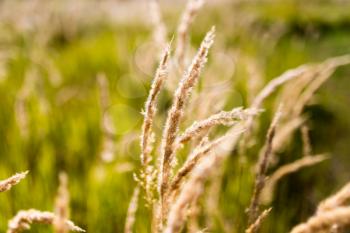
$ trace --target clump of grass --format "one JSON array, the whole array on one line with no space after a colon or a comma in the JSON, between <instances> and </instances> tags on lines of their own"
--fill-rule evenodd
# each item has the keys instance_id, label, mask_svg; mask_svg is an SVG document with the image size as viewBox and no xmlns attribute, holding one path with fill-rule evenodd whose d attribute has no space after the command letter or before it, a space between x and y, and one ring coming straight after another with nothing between
<instances>
[{"instance_id":1,"label":"clump of grass","mask_svg":"<svg viewBox=\"0 0 350 233\"><path fill-rule=\"evenodd\" d=\"M283 90L281 101L281 106L276 112L266 136L265 145L262 147L257 166L258 170L256 175L253 193L248 210L248 222L247 233L254 233L258 231L263 221L271 210L271 207L260 213L260 204L267 199L271 201L274 188L279 180L284 176L305 167L319 163L327 158L323 155L312 155L312 149L308 131L305 125L306 117L302 115L302 111L321 84L328 79L337 67L350 63L349 56L344 56L332 58L318 64L307 64L287 71L271 81L259 92L254 88L254 93L250 94L251 102L250 109L235 108L230 111L223 111L213 114L203 120L195 121L180 134L180 126L184 118L186 106L207 60L208 53L214 41L215 30L213 27L205 36L187 71L182 77L174 94L173 102L167 115L158 156L153 156L155 140L152 130L153 123L156 113L157 97L163 84L169 75L168 71L171 64L170 45L166 48L161 58L145 107L141 138L141 175L136 179L145 192L147 204L152 214L152 232L163 232L170 233L181 232L186 225L186 221L190 220L188 229L201 229L196 222L200 209L198 205L199 198L204 192L206 181L223 162L231 151L250 147L246 139L254 140L254 126L259 122L255 116L261 111L264 101L280 87L288 83L297 83L295 90ZM269 180L267 175L270 162L277 151L284 147L285 143L297 128L301 128L303 143L303 158L289 164L283 165L274 172ZM202 5L203 1L189 1L178 30L177 44L175 50L175 60L180 64L185 65L185 42L188 36L188 30L194 16ZM130 233L135 220L135 215L139 190L137 186L130 203L124 232ZM175 170L177 154L184 144L193 141L189 148L187 159ZM211 139L210 134L211 129L220 125L231 127L224 135ZM160 12L157 12L158 23L154 24L155 31L160 30ZM154 187L154 183L158 183L158 188ZM245 137L240 140L241 134ZM155 188L158 193L154 195Z\"/></svg>"},{"instance_id":2,"label":"clump of grass","mask_svg":"<svg viewBox=\"0 0 350 233\"><path fill-rule=\"evenodd\" d=\"M23 210L19 211L15 217L9 221L7 233L17 233L21 232L25 230L29 230L31 224L36 223L47 224L52 225L57 217L54 213L46 211L41 211L33 209L29 209L31 210ZM72 222L69 220L65 220L65 224L68 229L72 231L81 232L85 232L84 230L77 226Z\"/></svg>"},{"instance_id":3,"label":"clump of grass","mask_svg":"<svg viewBox=\"0 0 350 233\"><path fill-rule=\"evenodd\" d=\"M86 231L75 225L72 221L68 220L69 214L69 196L67 184L69 179L65 173L61 173L59 177L60 185L58 189L58 193L56 198L55 207L55 213L33 209L25 210L20 210L8 223L8 228L7 233L18 233L30 229L32 223L36 223L53 225L56 233L64 233L69 231L84 232Z\"/></svg>"},{"instance_id":4,"label":"clump of grass","mask_svg":"<svg viewBox=\"0 0 350 233\"><path fill-rule=\"evenodd\" d=\"M197 83L201 70L206 62L209 49L213 43L215 28L213 27L206 35L190 67L181 80L177 89L175 92L174 99L171 109L169 111L164 130L161 149L161 165L159 173L159 190L161 199L161 203L160 205L162 216L166 215L168 211L168 201L166 196L168 189L170 176L172 168L174 165L174 155L176 148L176 139L179 127L183 114L183 110L195 84Z\"/></svg>"}]
</instances>

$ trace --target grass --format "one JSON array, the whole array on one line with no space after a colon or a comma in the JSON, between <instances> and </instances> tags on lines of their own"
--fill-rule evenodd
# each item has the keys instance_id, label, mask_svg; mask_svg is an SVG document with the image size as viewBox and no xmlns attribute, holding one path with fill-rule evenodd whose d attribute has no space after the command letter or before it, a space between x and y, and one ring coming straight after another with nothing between
<instances>
[{"instance_id":1,"label":"grass","mask_svg":"<svg viewBox=\"0 0 350 233\"><path fill-rule=\"evenodd\" d=\"M136 20L129 23L114 23L106 19L96 19L91 16L93 23L88 25L71 20L78 30L72 37L66 37L59 29L46 44L37 43L35 35L41 35L45 28L39 28L33 32L15 31L15 26L1 22L1 30L5 36L0 37L0 53L10 57L0 61L5 70L0 86L2 97L0 101L0 178L4 179L18 171L30 170L27 178L7 192L0 195L0 231L5 232L7 228L6 222L22 209L53 210L58 184L58 173L65 170L69 177L69 185L71 218L76 224L89 232L123 232L128 205L136 183L133 179L133 173L139 171L140 165L139 135L142 123L141 109L143 108L157 63L157 53L155 49L139 49L146 42L152 40L152 27ZM340 6L336 3L297 5L290 0L288 4L250 4L238 6L206 5L200 11L191 28L191 53L197 48L205 33L212 24L216 25L217 38L207 64L202 73L199 87L194 90L194 98L205 89L206 82L216 82L227 67L218 64L214 69L214 59L220 51L236 61L235 72L228 77L235 91L232 95L241 100L234 100L228 96L222 108L228 111L239 105L249 106L246 80L249 74L246 69L246 58L252 59L260 68L264 84L286 70L305 63L322 61L326 58L349 53L347 25L348 21L347 6ZM350 133L347 105L349 98L347 93L349 68L343 66L321 88L314 97L317 101L303 110L308 117L312 147L315 154L329 152L330 159L313 167L303 169L280 180L275 192L272 210L263 222L260 232L287 232L295 225L312 216L319 202L350 180L347 167L349 150L347 143ZM260 127L254 133L258 144L248 150L249 156L245 162L241 163L241 157L229 156L222 166L222 182L218 198L219 213L212 213L205 208L215 176L206 185L207 189L199 200L200 206L205 207L197 219L203 229L211 218L212 232L225 232L225 228L237 232L243 232L246 228L247 215L244 211L248 205L253 191L254 175L252 168L257 161L257 155L262 146L280 91L267 99L263 106L266 110L260 117ZM109 84L110 105L108 112L118 132L113 139L115 144L114 159L110 164L100 159L105 136L100 126L103 115L96 78L99 73L105 74ZM154 121L156 134L161 135L163 122L171 105L173 87L167 82L159 97L158 114ZM278 165L288 164L301 157L302 143L300 132L292 134L293 140L279 156ZM18 114L15 107L25 79L31 75L37 78L32 81L24 102L26 114L28 135L24 136L24 126L17 123ZM145 207L145 202L141 197L133 232L150 232L150 210ZM180 10L167 8L162 4L166 24L170 35L176 30ZM187 146L179 152L179 167L184 160L191 146ZM199 113L188 116L186 112L182 123L189 126ZM32 228L31 232L50 232L51 228L39 225ZM53 84L51 79L56 73L56 68L63 81L58 85ZM255 16L253 23L247 24L246 18L237 17L238 13ZM210 135L219 135L228 128L220 127ZM182 74L176 74L168 78L179 80ZM144 66L137 63L142 60L151 61ZM269 168L268 175L274 172L275 168ZM34 63L32 55L40 57ZM214 101L210 106L220 105ZM263 38L267 31L272 33Z\"/></svg>"}]
</instances>

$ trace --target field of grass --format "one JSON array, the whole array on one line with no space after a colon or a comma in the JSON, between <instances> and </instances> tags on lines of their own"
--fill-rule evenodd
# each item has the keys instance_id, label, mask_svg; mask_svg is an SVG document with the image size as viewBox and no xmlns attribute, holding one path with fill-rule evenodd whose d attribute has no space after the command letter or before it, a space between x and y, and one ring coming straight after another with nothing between
<instances>
[{"instance_id":1,"label":"field of grass","mask_svg":"<svg viewBox=\"0 0 350 233\"><path fill-rule=\"evenodd\" d=\"M150 19L156 14L148 8L148 1L117 1L9 0L0 3L0 180L5 179L18 172L29 171L25 179L8 191L0 194L0 232L6 232L9 220L19 211L33 208L44 211L54 211L60 172L66 172L68 179L70 220L88 232L124 232L126 216L134 188L138 185L134 178L144 169L140 160L140 138L144 117L142 113L158 66L159 58L165 47L153 38L155 28ZM278 148L273 145L263 177L272 175L278 168L309 155L304 153L311 145L311 155L327 154L327 159L282 177L273 191L273 201L261 203L260 211L273 207L262 223L259 232L273 233L290 232L294 226L305 221L314 214L320 202L349 182L350 128L350 65L328 67L327 59L350 54L350 1L312 0L306 2L296 0L234 1L206 1L189 27L185 64L186 70L207 32L215 25L215 40L208 54L208 61L202 71L181 119L180 132L184 132L193 122L202 120L222 110L229 111L236 107L250 108L255 98L268 82L288 70L304 64L322 64L309 67L298 79L287 82L266 98L259 109L264 110L254 117L253 129L246 129L236 146L227 150L208 153L204 159L227 153L226 158L201 181L204 191L190 203L181 232L244 232L249 224L247 211L252 198L258 164L269 145L265 142L270 124L280 106L282 117L276 128L276 141L283 137L279 134L291 121L300 121ZM178 37L177 27L187 3L159 0L161 17L167 30L166 43L172 39L169 74L159 95L153 128L156 138L152 155L155 168L160 172L157 162L163 152L161 139L168 112L173 103L175 91L185 69L175 65ZM158 231L152 228L152 205L145 200L148 191L141 188L133 233L165 232L166 218L164 229ZM221 125L201 135L176 153L177 164L170 174L174 175L194 148L200 149L201 139L208 135L208 140L216 139L234 127ZM300 113L293 115L298 99L316 79L325 81L303 105ZM51 226L34 224L28 232L54 232ZM349 232L350 213L345 224L335 231L326 228L322 232ZM195 174L195 169L179 189L179 193ZM155 203L161 200L161 195L154 187ZM199 172L202 162L198 161L195 168ZM348 190L344 208L350 196ZM243 120L236 123L245 127Z\"/></svg>"}]
</instances>

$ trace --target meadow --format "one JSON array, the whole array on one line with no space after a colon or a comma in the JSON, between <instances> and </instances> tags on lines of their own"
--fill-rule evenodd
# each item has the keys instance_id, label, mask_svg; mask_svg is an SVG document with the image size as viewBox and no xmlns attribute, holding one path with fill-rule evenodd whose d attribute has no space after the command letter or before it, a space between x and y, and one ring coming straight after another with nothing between
<instances>
[{"instance_id":1,"label":"meadow","mask_svg":"<svg viewBox=\"0 0 350 233\"><path fill-rule=\"evenodd\" d=\"M0 221L0 232L53 232L64 233L69 231L142 233L151 232L218 232L275 233L348 232L350 228L350 172L349 168L350 112L350 44L350 2L338 0L268 0L168 1L164 0L128 1L7 0L0 2L0 142Z\"/></svg>"}]
</instances>

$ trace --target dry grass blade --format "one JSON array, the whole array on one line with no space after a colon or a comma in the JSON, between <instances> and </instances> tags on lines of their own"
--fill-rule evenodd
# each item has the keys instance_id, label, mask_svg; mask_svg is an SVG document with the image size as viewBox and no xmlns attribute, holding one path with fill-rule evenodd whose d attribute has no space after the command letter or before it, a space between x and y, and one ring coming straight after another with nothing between
<instances>
[{"instance_id":1,"label":"dry grass blade","mask_svg":"<svg viewBox=\"0 0 350 233\"><path fill-rule=\"evenodd\" d=\"M264 152L262 154L261 158L259 158L258 172L256 176L253 194L248 211L249 217L249 224L253 224L256 220L258 216L259 208L260 196L263 189L265 185L265 181L268 164L273 151L272 150L273 140L274 138L277 125L282 113L280 112L281 106L277 111L271 124L266 137L266 140L264 148Z\"/></svg>"},{"instance_id":2,"label":"dry grass blade","mask_svg":"<svg viewBox=\"0 0 350 233\"><path fill-rule=\"evenodd\" d=\"M321 162L329 158L325 155L321 154L322 155L306 156L304 157L291 163L284 165L280 167L271 175L267 181L262 193L261 197L261 201L265 203L267 203L271 202L273 194L274 189L279 180L285 176L292 173L296 172L305 167L312 166Z\"/></svg>"},{"instance_id":3,"label":"dry grass blade","mask_svg":"<svg viewBox=\"0 0 350 233\"><path fill-rule=\"evenodd\" d=\"M293 69L287 71L281 75L277 77L272 80L263 88L252 102L251 107L257 109L261 108L263 101L273 93L277 88L286 83L301 76L302 75L308 72L314 72L314 68L325 67L327 73L336 68L340 66L345 65L350 63L350 55L345 55L328 59L320 63L316 64L303 65ZM308 90L300 103L296 104L296 109L300 109L300 106L304 106L306 101L310 98L310 93L314 93L323 81L316 83L309 91ZM251 131L254 120L254 116L251 116L248 120L247 125L248 133ZM323 76L329 77L331 73Z\"/></svg>"},{"instance_id":4,"label":"dry grass blade","mask_svg":"<svg viewBox=\"0 0 350 233\"><path fill-rule=\"evenodd\" d=\"M291 136L293 132L297 129L304 123L306 119L303 117L296 117L283 124L276 132L276 135L274 140L273 147L274 152L278 152L282 150L288 143Z\"/></svg>"},{"instance_id":5,"label":"dry grass blade","mask_svg":"<svg viewBox=\"0 0 350 233\"><path fill-rule=\"evenodd\" d=\"M294 80L287 85L282 93L282 101L286 107L285 111L286 115L293 117L299 116L306 105L314 95L314 94L321 86L321 85L331 77L337 67L344 65L349 64L350 60L350 57L347 55L343 56L331 58L313 66L310 66L308 70L298 77L298 79Z\"/></svg>"},{"instance_id":6,"label":"dry grass blade","mask_svg":"<svg viewBox=\"0 0 350 233\"><path fill-rule=\"evenodd\" d=\"M264 210L256 220L253 224L252 224L246 229L245 233L253 233L257 232L261 225L263 220L266 218L272 209L273 208L269 208L269 209Z\"/></svg>"},{"instance_id":7,"label":"dry grass blade","mask_svg":"<svg viewBox=\"0 0 350 233\"><path fill-rule=\"evenodd\" d=\"M192 139L196 138L202 132L208 131L211 128L215 126L220 125L230 126L236 122L239 121L244 120L250 115L258 114L257 113L257 111L252 109L247 109L243 110L242 108L236 108L228 112L224 111L222 111L207 118L198 122L193 123L190 127L187 128L183 134L178 137L177 144L179 145L183 144Z\"/></svg>"},{"instance_id":8,"label":"dry grass blade","mask_svg":"<svg viewBox=\"0 0 350 233\"><path fill-rule=\"evenodd\" d=\"M56 233L66 233L70 230L69 229L66 223L66 219L70 218L69 217L69 194L67 184L68 186L68 178L66 174L62 172L59 176L59 179L60 185L58 189L58 194L56 198L55 205L55 213L56 217L53 223L54 227Z\"/></svg>"},{"instance_id":9,"label":"dry grass blade","mask_svg":"<svg viewBox=\"0 0 350 233\"><path fill-rule=\"evenodd\" d=\"M329 197L320 203L318 207L317 213L320 213L332 210L338 207L346 204L350 199L350 183L348 183L336 193L333 195Z\"/></svg>"},{"instance_id":10,"label":"dry grass blade","mask_svg":"<svg viewBox=\"0 0 350 233\"><path fill-rule=\"evenodd\" d=\"M30 225L34 223L48 224L52 225L56 217L54 213L45 211L41 211L33 209L29 209L31 210L23 210L19 211L15 217L9 221L7 233L18 233L30 229ZM84 232L86 231L77 226L72 222L68 220L65 220L65 223L68 229L72 231L80 232Z\"/></svg>"},{"instance_id":11,"label":"dry grass blade","mask_svg":"<svg viewBox=\"0 0 350 233\"><path fill-rule=\"evenodd\" d=\"M305 223L300 224L296 226L292 229L290 233L304 233L325 232L330 232L330 231L334 225L335 227L335 225L339 227L348 226L350 225L350 207L338 207L338 208L325 212L323 212L312 217Z\"/></svg>"},{"instance_id":12,"label":"dry grass blade","mask_svg":"<svg viewBox=\"0 0 350 233\"><path fill-rule=\"evenodd\" d=\"M303 65L293 69L287 71L280 76L270 81L258 95L254 100L252 104L252 107L257 109L261 107L262 102L275 91L278 87L287 82L293 79L298 77L302 74L306 72L311 68L311 69L316 66L324 66L332 68L336 68L336 67L348 64L350 61L350 56L348 55L343 55L345 56L341 56L328 59L323 62L318 64L319 65Z\"/></svg>"},{"instance_id":13,"label":"dry grass blade","mask_svg":"<svg viewBox=\"0 0 350 233\"><path fill-rule=\"evenodd\" d=\"M286 72L270 81L259 93L253 101L251 107L256 109L260 108L264 100L274 92L278 87L291 80L298 77L312 67L313 66L307 65L302 65L302 66L286 71Z\"/></svg>"},{"instance_id":14,"label":"dry grass blade","mask_svg":"<svg viewBox=\"0 0 350 233\"><path fill-rule=\"evenodd\" d=\"M209 49L213 44L215 28L214 30L214 26L206 35L192 63L187 72L183 77L175 93L174 101L167 118L162 140L161 151L161 167L159 177L159 189L162 203L161 207L163 211L162 212L164 217L167 210L166 201L164 198L164 194L166 193L169 183L170 174L174 159L175 146L175 141L177 136L179 124L180 124L183 114L183 110L188 98L191 93L194 86L197 82L202 68L206 62Z\"/></svg>"},{"instance_id":15,"label":"dry grass blade","mask_svg":"<svg viewBox=\"0 0 350 233\"><path fill-rule=\"evenodd\" d=\"M213 141L200 146L196 149L194 151L188 158L176 174L173 179L171 183L171 185L170 192L175 191L178 189L181 182L193 169L200 159L201 159L213 150L218 146L225 140L228 140L226 139L233 136L229 134L227 134ZM238 135L244 132L243 130L239 131L234 132Z\"/></svg>"},{"instance_id":16,"label":"dry grass blade","mask_svg":"<svg viewBox=\"0 0 350 233\"><path fill-rule=\"evenodd\" d=\"M144 118L142 127L142 131L140 139L141 153L141 160L142 168L140 176L139 183L146 193L145 199L146 199L148 204L152 203L154 198L153 195L153 189L155 189L156 183L155 179L156 177L156 170L149 164L152 160L151 154L153 147L154 139L154 135L152 131L153 125L153 121L157 111L157 99L163 85L168 76L168 64L170 56L170 51L171 43L166 47L161 59L154 78L146 103L145 102Z\"/></svg>"},{"instance_id":17,"label":"dry grass blade","mask_svg":"<svg viewBox=\"0 0 350 233\"><path fill-rule=\"evenodd\" d=\"M112 118L108 111L108 108L110 104L109 82L105 74L101 73L97 75L97 81L99 89L100 104L102 113L100 124L103 134L102 149L100 155L104 162L110 162L114 160L115 144L114 140L115 134L115 128L112 122Z\"/></svg>"},{"instance_id":18,"label":"dry grass blade","mask_svg":"<svg viewBox=\"0 0 350 233\"><path fill-rule=\"evenodd\" d=\"M292 108L292 112L293 116L300 115L305 106L313 96L315 92L319 89L324 82L329 79L334 72L336 68L324 65L320 65L318 69L318 73L316 77L306 88L306 90L301 93L297 100Z\"/></svg>"},{"instance_id":19,"label":"dry grass blade","mask_svg":"<svg viewBox=\"0 0 350 233\"><path fill-rule=\"evenodd\" d=\"M308 156L312 154L312 149L309 133L309 128L305 125L304 124L301 128L302 137L303 145L303 154L304 156Z\"/></svg>"},{"instance_id":20,"label":"dry grass blade","mask_svg":"<svg viewBox=\"0 0 350 233\"><path fill-rule=\"evenodd\" d=\"M166 44L166 37L167 31L162 19L161 12L158 0L149 0L150 14L151 21L153 25L153 35L155 43L161 48Z\"/></svg>"},{"instance_id":21,"label":"dry grass blade","mask_svg":"<svg viewBox=\"0 0 350 233\"><path fill-rule=\"evenodd\" d=\"M102 111L106 111L107 110L110 103L110 99L109 86L108 80L105 74L103 73L99 73L97 76L97 81L99 89L100 104L101 104Z\"/></svg>"},{"instance_id":22,"label":"dry grass blade","mask_svg":"<svg viewBox=\"0 0 350 233\"><path fill-rule=\"evenodd\" d=\"M187 226L188 230L188 233L196 233L201 230L200 229L199 217L201 213L201 208L198 206L197 201L199 200L195 200L194 199L193 204L190 204L188 212L188 222Z\"/></svg>"},{"instance_id":23,"label":"dry grass blade","mask_svg":"<svg viewBox=\"0 0 350 233\"><path fill-rule=\"evenodd\" d=\"M128 210L125 224L125 228L124 232L127 233L131 233L134 231L132 230L135 222L135 215L138 208L138 201L140 190L139 186L137 186L134 190L132 196L129 206Z\"/></svg>"},{"instance_id":24,"label":"dry grass blade","mask_svg":"<svg viewBox=\"0 0 350 233\"><path fill-rule=\"evenodd\" d=\"M5 180L1 181L0 182L0 192L4 192L10 190L12 187L13 186L17 184L23 179L25 178L28 173L28 171L26 171L24 172L18 173Z\"/></svg>"},{"instance_id":25,"label":"dry grass blade","mask_svg":"<svg viewBox=\"0 0 350 233\"><path fill-rule=\"evenodd\" d=\"M142 127L141 142L141 161L143 166L147 166L147 164L151 161L150 154L152 149L152 145L150 145L152 133L153 120L157 110L156 105L157 98L164 82L168 75L168 62L170 54L170 43L166 48L162 57L158 68L156 72L155 77L153 81L149 95L145 104L144 119Z\"/></svg>"},{"instance_id":26,"label":"dry grass blade","mask_svg":"<svg viewBox=\"0 0 350 233\"><path fill-rule=\"evenodd\" d=\"M189 0L187 4L186 8L183 14L177 30L178 35L177 38L177 43L175 56L177 61L181 68L185 63L185 60L184 62L185 57L187 42L189 35L189 29L196 15L204 3L204 0Z\"/></svg>"}]
</instances>

